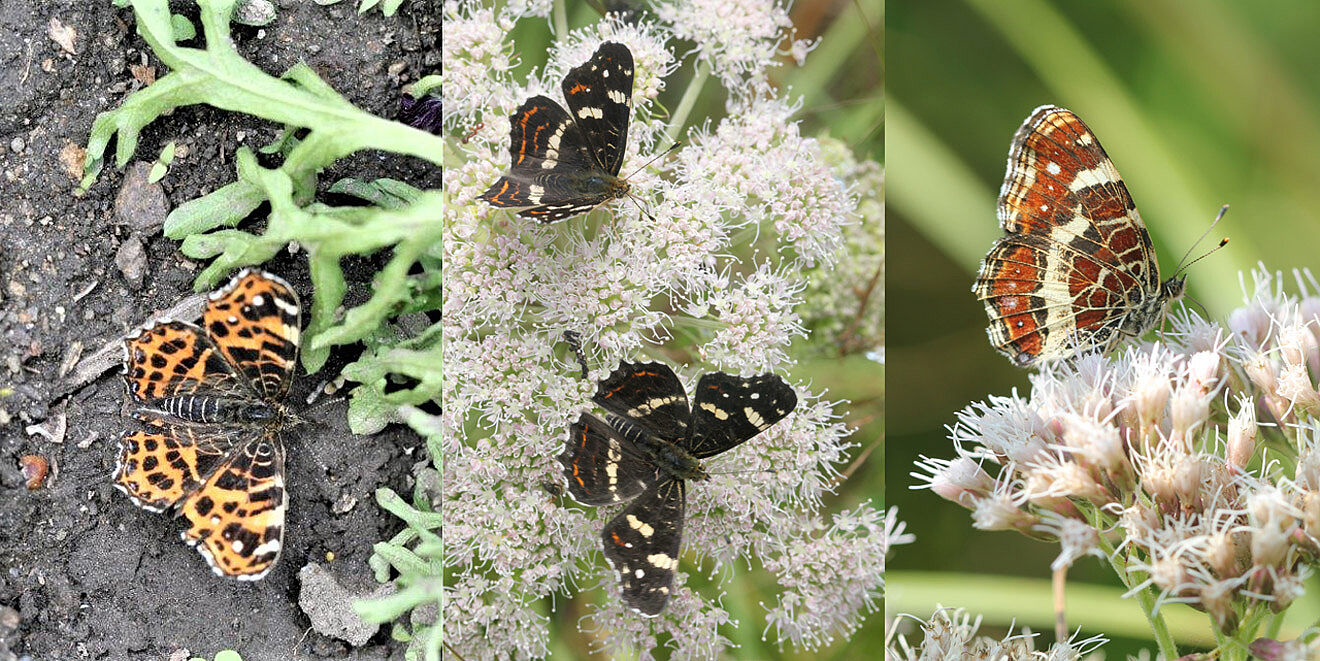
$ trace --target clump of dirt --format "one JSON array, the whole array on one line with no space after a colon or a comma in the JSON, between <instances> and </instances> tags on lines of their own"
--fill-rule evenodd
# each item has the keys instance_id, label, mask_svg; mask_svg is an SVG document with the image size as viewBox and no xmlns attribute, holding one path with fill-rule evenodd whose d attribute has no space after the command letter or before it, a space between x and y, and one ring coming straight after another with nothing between
<instances>
[{"instance_id":1,"label":"clump of dirt","mask_svg":"<svg viewBox=\"0 0 1320 661\"><path fill-rule=\"evenodd\" d=\"M346 428L342 401L311 412L314 421L286 437L289 505L282 560L262 582L244 583L215 578L201 556L180 541L181 521L137 509L110 485L118 436L126 426L124 389L116 367L85 384L74 382L75 366L191 293L192 280L202 265L187 260L160 232L161 199L171 208L234 180L234 150L269 143L281 128L251 117L200 107L181 109L146 128L136 158L149 164L169 141L177 143L176 157L156 190L138 171L125 189L125 174L108 166L88 194L76 196L81 152L96 113L118 106L126 94L167 71L134 32L131 10L114 8L108 0L5 0L0 9L0 659L164 659L183 650L210 658L220 649L238 649L247 661L300 658L385 659L402 655L385 627L360 648L316 633L298 605L300 567L319 562L345 585L372 584L366 563L372 544L396 532L401 524L377 507L372 493L381 485L405 492L419 439L398 426L372 437L354 437ZM402 85L439 69L439 2L410 0L393 19L374 11L359 17L352 1L328 7L299 0L280 0L278 20L263 28L234 28L239 51L266 71L277 74L302 59L348 99L379 116L395 117ZM439 172L411 159L362 153L321 176L324 186L341 176L398 178L422 187L439 188ZM301 254L284 254L266 267L288 279L310 301L305 262ZM320 375L300 375L292 396L298 403L354 355L340 350ZM346 263L351 304L366 299L373 261ZM44 484L30 491L19 460L37 454L51 464Z\"/></svg>"}]
</instances>

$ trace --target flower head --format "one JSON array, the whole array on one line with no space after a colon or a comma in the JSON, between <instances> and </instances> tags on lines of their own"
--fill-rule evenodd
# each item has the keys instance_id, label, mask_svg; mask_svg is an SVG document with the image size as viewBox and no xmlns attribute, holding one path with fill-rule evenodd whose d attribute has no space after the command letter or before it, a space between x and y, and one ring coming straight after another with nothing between
<instances>
[{"instance_id":1,"label":"flower head","mask_svg":"<svg viewBox=\"0 0 1320 661\"><path fill-rule=\"evenodd\" d=\"M1314 280L1305 272L1296 276L1301 295L1286 294L1281 274L1254 271L1245 306L1229 314L1227 329L1187 312L1174 316L1172 330L1161 341L1127 348L1110 357L1084 356L1070 365L1052 366L1032 376L1032 394L974 403L962 411L950 434L958 457L919 462L935 493L971 509L977 528L1025 530L1015 521L1036 520L1030 531L1057 539L1063 548L1054 566L1066 566L1083 554L1109 553L1135 592L1152 588L1161 602L1185 602L1209 613L1223 632L1232 634L1250 608L1284 609L1297 595L1318 549L1314 525L1320 518L1320 455L1317 451L1320 405L1320 346L1316 342L1320 304ZM996 489L950 488L954 466L989 466L989 458L998 472L957 483L980 486L993 479ZM1267 462L1257 449L1266 445L1283 453Z\"/></svg>"}]
</instances>

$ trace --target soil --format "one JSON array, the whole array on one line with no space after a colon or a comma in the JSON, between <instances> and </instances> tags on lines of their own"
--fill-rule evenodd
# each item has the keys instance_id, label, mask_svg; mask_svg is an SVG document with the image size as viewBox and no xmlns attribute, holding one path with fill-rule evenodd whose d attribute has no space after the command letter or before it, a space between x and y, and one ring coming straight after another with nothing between
<instances>
[{"instance_id":1,"label":"soil","mask_svg":"<svg viewBox=\"0 0 1320 661\"><path fill-rule=\"evenodd\" d=\"M85 384L74 383L69 367L187 296L202 265L189 260L149 222L145 229L116 221L116 200L126 175L109 165L88 193L78 197L75 161L97 113L116 107L129 92L142 86L131 67L152 66L158 76L167 72L134 31L132 13L105 0L5 0L0 6L0 659L172 659L236 648L246 661L329 658L383 659L403 656L387 625L358 648L316 632L298 604L300 567L320 563L351 591L361 594L377 587L366 564L372 544L397 532L402 524L376 506L372 493L383 485L407 494L419 439L396 425L371 438L348 434L342 401L312 411L315 422L287 435L289 509L282 560L262 582L240 583L215 577L199 554L179 541L180 521L139 509L111 486L117 439L126 425L124 388L116 365ZM280 0L278 20L264 28L235 26L234 39L243 55L274 75L302 59L352 102L385 118L396 116L402 85L439 69L439 0L409 0L394 18L356 13L354 0L327 7L303 0ZM192 106L163 117L145 129L135 160L150 162L171 139L183 151L160 184L170 208L234 180L233 155L238 145L261 146L274 138L279 128L256 118ZM423 187L439 187L439 173L409 159L362 153L321 176L322 187L342 176L392 176ZM283 254L265 267L289 279L307 300L310 293L303 254ZM300 377L292 393L297 403L355 355L340 350L320 374ZM19 458L31 454L45 456L53 470L41 488L27 490ZM366 280L380 262L362 258L349 265L351 303L366 299ZM75 33L71 54L51 36L52 17ZM175 11L196 13L190 3L176 3Z\"/></svg>"}]
</instances>

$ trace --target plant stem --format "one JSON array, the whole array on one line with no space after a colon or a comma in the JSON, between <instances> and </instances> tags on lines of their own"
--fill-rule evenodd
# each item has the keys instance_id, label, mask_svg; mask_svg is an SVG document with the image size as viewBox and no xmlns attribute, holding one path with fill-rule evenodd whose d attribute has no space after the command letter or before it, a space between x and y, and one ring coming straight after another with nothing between
<instances>
[{"instance_id":1,"label":"plant stem","mask_svg":"<svg viewBox=\"0 0 1320 661\"><path fill-rule=\"evenodd\" d=\"M1162 615L1155 612L1155 599L1148 586L1136 592L1134 596L1142 609L1150 625L1161 654L1167 659L1174 659L1178 658L1177 646ZM1117 575L1127 588L1131 590L1133 586L1125 564L1116 559L1114 545L1102 534L1099 538L1099 545ZM1092 523L1096 525L1100 524L1096 516L1091 515Z\"/></svg>"},{"instance_id":2,"label":"plant stem","mask_svg":"<svg viewBox=\"0 0 1320 661\"><path fill-rule=\"evenodd\" d=\"M567 23L566 8L564 0L555 0L553 7L553 19L555 36L560 39L564 38L568 30Z\"/></svg>"},{"instance_id":3,"label":"plant stem","mask_svg":"<svg viewBox=\"0 0 1320 661\"><path fill-rule=\"evenodd\" d=\"M671 142L677 139L678 134L686 122L686 118L690 113L711 71L710 63L702 59L698 65L697 71L691 80L672 116L671 120L666 130L666 135Z\"/></svg>"}]
</instances>

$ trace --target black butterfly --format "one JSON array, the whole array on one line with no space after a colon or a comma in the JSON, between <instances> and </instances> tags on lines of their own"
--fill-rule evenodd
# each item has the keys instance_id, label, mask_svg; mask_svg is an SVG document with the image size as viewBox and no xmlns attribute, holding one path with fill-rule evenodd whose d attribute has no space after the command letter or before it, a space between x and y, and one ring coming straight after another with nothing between
<instances>
[{"instance_id":1,"label":"black butterfly","mask_svg":"<svg viewBox=\"0 0 1320 661\"><path fill-rule=\"evenodd\" d=\"M558 458L563 465L569 493L582 504L601 505L636 499L605 525L602 535L605 556L620 576L624 603L646 616L656 616L668 602L679 557L684 514L686 481L707 479L701 460L731 449L772 426L795 408L798 399L792 387L774 373L745 378L719 372L704 374L697 384L692 411L682 384L672 370L662 363L624 363L599 385L593 400L608 412L605 422L586 412L571 426L567 447Z\"/></svg>"},{"instance_id":2,"label":"black butterfly","mask_svg":"<svg viewBox=\"0 0 1320 661\"><path fill-rule=\"evenodd\" d=\"M633 79L633 56L625 44L604 42L587 62L569 71L561 86L571 114L549 97L538 95L527 100L510 118L510 169L480 197L496 207L532 207L518 211L518 215L548 223L583 213L606 201L628 195L629 183L617 176L625 154Z\"/></svg>"}]
</instances>

